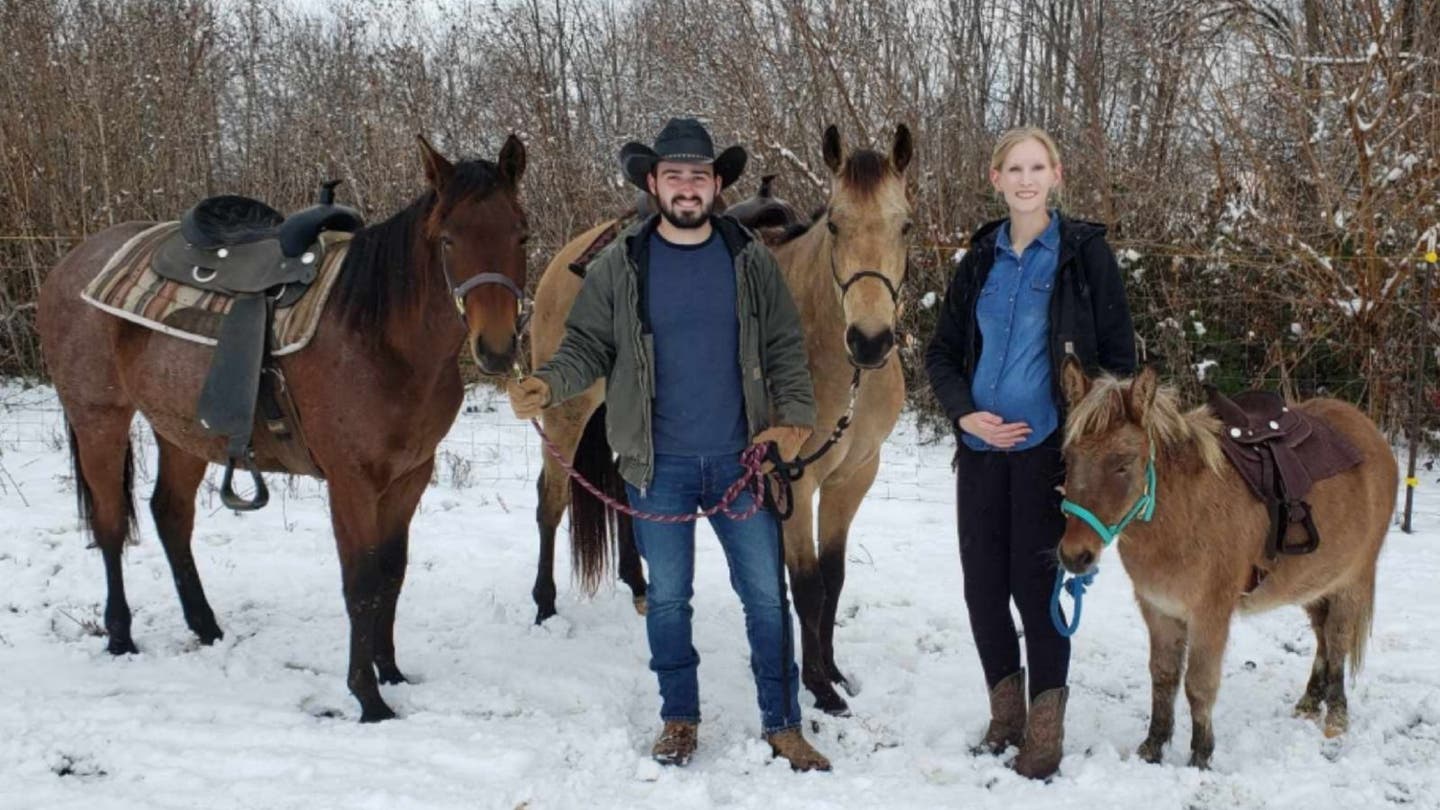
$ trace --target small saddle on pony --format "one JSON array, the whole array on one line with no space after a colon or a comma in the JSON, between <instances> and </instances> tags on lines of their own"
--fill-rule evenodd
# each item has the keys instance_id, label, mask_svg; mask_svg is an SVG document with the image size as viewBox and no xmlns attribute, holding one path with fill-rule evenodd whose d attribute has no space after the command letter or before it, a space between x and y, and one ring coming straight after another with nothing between
<instances>
[{"instance_id":1,"label":"small saddle on pony","mask_svg":"<svg viewBox=\"0 0 1440 810\"><path fill-rule=\"evenodd\" d=\"M1268 508L1272 527L1266 542L1266 559L1273 561L1280 555L1309 554L1317 549L1321 539L1306 498L1315 483L1358 465L1363 460L1353 445L1324 421L1288 407L1280 396L1272 392L1250 391L1229 398L1212 386L1207 386L1208 405L1224 425L1221 435L1221 449L1254 494Z\"/></svg>"},{"instance_id":2,"label":"small saddle on pony","mask_svg":"<svg viewBox=\"0 0 1440 810\"><path fill-rule=\"evenodd\" d=\"M285 218L264 202L229 194L205 199L184 214L178 232L157 248L150 268L157 275L189 286L229 296L234 300L221 322L212 360L197 404L197 418L207 433L228 438L221 496L228 509L256 510L268 503L268 491L255 463L252 437L257 409L263 411L264 422L287 469L319 475L299 434L298 421L282 374L272 355L272 324L276 310L294 305L308 289L324 259L325 241L320 239L322 231L356 231L364 225L357 210L333 203L334 188L340 181L323 183L317 204ZM231 483L236 465L249 469L256 492L248 500L236 494Z\"/></svg>"}]
</instances>

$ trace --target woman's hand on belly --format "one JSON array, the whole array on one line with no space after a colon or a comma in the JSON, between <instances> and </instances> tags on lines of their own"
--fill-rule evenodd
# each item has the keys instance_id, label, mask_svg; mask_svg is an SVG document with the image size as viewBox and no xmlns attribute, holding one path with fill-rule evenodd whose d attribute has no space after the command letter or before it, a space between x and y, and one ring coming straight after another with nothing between
<instances>
[{"instance_id":1,"label":"woman's hand on belly","mask_svg":"<svg viewBox=\"0 0 1440 810\"><path fill-rule=\"evenodd\" d=\"M990 445L999 449L1008 449L1024 441L1032 433L1029 425L1023 422L1005 422L999 415L986 411L978 411L960 418L957 423L961 430L975 436Z\"/></svg>"}]
</instances>

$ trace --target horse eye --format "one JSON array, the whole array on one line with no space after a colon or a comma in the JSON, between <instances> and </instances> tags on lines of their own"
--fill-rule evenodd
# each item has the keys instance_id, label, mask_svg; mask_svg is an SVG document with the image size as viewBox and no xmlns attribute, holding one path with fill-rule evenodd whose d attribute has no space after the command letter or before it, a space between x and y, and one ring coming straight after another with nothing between
<instances>
[{"instance_id":1,"label":"horse eye","mask_svg":"<svg viewBox=\"0 0 1440 810\"><path fill-rule=\"evenodd\" d=\"M902 235L908 235L911 231L913 227L913 222L908 220L902 225Z\"/></svg>"},{"instance_id":2,"label":"horse eye","mask_svg":"<svg viewBox=\"0 0 1440 810\"><path fill-rule=\"evenodd\" d=\"M829 231L832 235L838 234L838 226L832 221L827 221L827 227Z\"/></svg>"},{"instance_id":3,"label":"horse eye","mask_svg":"<svg viewBox=\"0 0 1440 810\"><path fill-rule=\"evenodd\" d=\"M530 235L528 233L520 236L519 241L519 245L524 245L528 243L530 239Z\"/></svg>"}]
</instances>

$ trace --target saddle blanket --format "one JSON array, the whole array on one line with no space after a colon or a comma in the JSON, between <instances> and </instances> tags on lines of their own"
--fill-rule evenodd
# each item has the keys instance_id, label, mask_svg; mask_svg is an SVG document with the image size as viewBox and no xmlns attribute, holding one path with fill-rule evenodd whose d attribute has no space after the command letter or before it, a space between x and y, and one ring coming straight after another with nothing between
<instances>
[{"instance_id":1,"label":"saddle blanket","mask_svg":"<svg viewBox=\"0 0 1440 810\"><path fill-rule=\"evenodd\" d=\"M179 222L165 222L154 225L131 238L111 258L82 293L82 299L101 310L160 332L204 345L215 346L223 319L230 309L233 298L223 293L203 291L159 276L151 268L152 259L159 246L179 229ZM272 355L286 355L303 349L313 338L326 303L339 275L352 233L325 231L319 237L325 248L323 262L308 290L292 305L276 309L273 328L275 350Z\"/></svg>"}]
</instances>

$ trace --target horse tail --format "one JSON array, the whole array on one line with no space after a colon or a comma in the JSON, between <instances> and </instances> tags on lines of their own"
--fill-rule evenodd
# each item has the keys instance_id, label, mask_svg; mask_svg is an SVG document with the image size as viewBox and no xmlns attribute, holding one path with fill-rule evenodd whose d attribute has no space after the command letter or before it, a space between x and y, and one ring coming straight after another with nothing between
<instances>
[{"instance_id":1,"label":"horse tail","mask_svg":"<svg viewBox=\"0 0 1440 810\"><path fill-rule=\"evenodd\" d=\"M79 441L73 426L67 418L66 423L68 444L71 460L72 473L76 489L77 511L91 537L91 547L95 539L94 506L94 496L90 483L84 473L81 460ZM138 535L138 521L133 494L134 484L134 461L133 448L127 437L123 470L123 499L126 543L132 543Z\"/></svg>"},{"instance_id":2,"label":"horse tail","mask_svg":"<svg viewBox=\"0 0 1440 810\"><path fill-rule=\"evenodd\" d=\"M571 486L571 544L572 572L582 589L592 596L606 577L616 555L617 543L621 534L620 515L572 480ZM606 406L602 404L589 418L575 453L574 468L580 475L594 484L609 497L624 502L626 498L624 485L605 432Z\"/></svg>"},{"instance_id":3,"label":"horse tail","mask_svg":"<svg viewBox=\"0 0 1440 810\"><path fill-rule=\"evenodd\" d=\"M1371 558L1342 598L1347 602L1352 618L1350 638L1346 650L1351 678L1357 676L1363 666L1368 641L1372 631L1375 583L1378 555Z\"/></svg>"}]
</instances>

